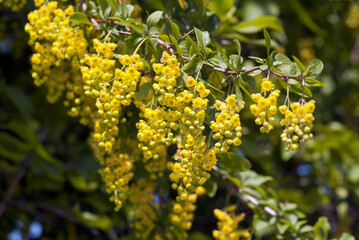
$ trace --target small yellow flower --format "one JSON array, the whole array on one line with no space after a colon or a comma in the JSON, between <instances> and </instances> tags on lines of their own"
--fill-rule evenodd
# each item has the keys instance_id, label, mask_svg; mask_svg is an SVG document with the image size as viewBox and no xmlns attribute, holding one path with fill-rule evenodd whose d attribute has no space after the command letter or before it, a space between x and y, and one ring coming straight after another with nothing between
<instances>
[{"instance_id":1,"label":"small yellow flower","mask_svg":"<svg viewBox=\"0 0 359 240\"><path fill-rule=\"evenodd\" d=\"M271 81L267 80L262 82L261 87L262 91L270 91L272 87L272 85Z\"/></svg>"}]
</instances>

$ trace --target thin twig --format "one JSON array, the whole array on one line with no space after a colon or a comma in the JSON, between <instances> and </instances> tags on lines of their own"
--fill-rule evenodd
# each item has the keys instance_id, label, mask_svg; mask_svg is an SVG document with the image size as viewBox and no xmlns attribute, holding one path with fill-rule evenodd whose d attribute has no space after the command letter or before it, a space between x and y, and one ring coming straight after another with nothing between
<instances>
[{"instance_id":1,"label":"thin twig","mask_svg":"<svg viewBox=\"0 0 359 240\"><path fill-rule=\"evenodd\" d=\"M62 209L55 206L50 205L46 203L40 202L28 202L25 200L10 199L6 201L3 201L7 203L6 204L15 206L21 208L30 213L38 217L39 217L37 213L35 212L31 212L28 208L27 210L26 205L30 203L34 205L37 209L41 210L45 210L45 211L54 213L55 215L65 219L76 224L79 224L85 228L92 234L96 236L99 235L99 230L95 228L90 227L78 221L76 217L68 213Z\"/></svg>"},{"instance_id":2,"label":"thin twig","mask_svg":"<svg viewBox=\"0 0 359 240\"><path fill-rule=\"evenodd\" d=\"M183 35L180 39L180 41L184 40L186 37L194 31L194 29L190 30L187 34Z\"/></svg>"},{"instance_id":3,"label":"thin twig","mask_svg":"<svg viewBox=\"0 0 359 240\"><path fill-rule=\"evenodd\" d=\"M295 79L299 76L293 75L289 75L281 74L271 71L268 69L266 70L270 72L270 73L279 77L283 80L283 78L293 78Z\"/></svg>"},{"instance_id":4,"label":"thin twig","mask_svg":"<svg viewBox=\"0 0 359 240\"><path fill-rule=\"evenodd\" d=\"M258 207L258 206L262 208L263 208L263 210L272 216L278 216L279 214L273 209L267 206L261 205L260 204L258 200L254 197L248 194L243 192L242 189L238 188L237 187L237 191L244 196L244 200L248 201L249 202ZM217 166L213 166L212 168L215 172L219 173L222 177L223 178L225 178L225 175L221 173L220 169Z\"/></svg>"},{"instance_id":5,"label":"thin twig","mask_svg":"<svg viewBox=\"0 0 359 240\"><path fill-rule=\"evenodd\" d=\"M29 152L20 169L15 176L11 184L5 194L4 197L3 201L0 204L0 219L3 214L6 208L6 202L11 198L15 191L22 178L23 178L26 172L27 167L29 166L34 157L34 152L32 151L30 152Z\"/></svg>"}]
</instances>

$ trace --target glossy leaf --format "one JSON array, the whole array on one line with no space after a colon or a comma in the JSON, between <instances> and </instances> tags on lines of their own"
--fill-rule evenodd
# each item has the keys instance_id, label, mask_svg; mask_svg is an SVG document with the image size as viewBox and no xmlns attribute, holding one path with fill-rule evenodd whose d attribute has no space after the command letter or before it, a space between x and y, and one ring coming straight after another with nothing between
<instances>
[{"instance_id":1,"label":"glossy leaf","mask_svg":"<svg viewBox=\"0 0 359 240\"><path fill-rule=\"evenodd\" d=\"M239 55L231 55L229 58L229 65L231 69L238 72L239 70L240 72L241 66L241 60Z\"/></svg>"},{"instance_id":2,"label":"glossy leaf","mask_svg":"<svg viewBox=\"0 0 359 240\"><path fill-rule=\"evenodd\" d=\"M207 46L211 41L209 33L206 31L202 31L195 27L195 32L197 40L198 43L201 49L205 52Z\"/></svg>"},{"instance_id":3,"label":"glossy leaf","mask_svg":"<svg viewBox=\"0 0 359 240\"><path fill-rule=\"evenodd\" d=\"M190 75L191 75L198 72L199 70L199 66L200 68L201 62L202 60L197 57L194 57L192 60L183 67L183 71Z\"/></svg>"},{"instance_id":4,"label":"glossy leaf","mask_svg":"<svg viewBox=\"0 0 359 240\"><path fill-rule=\"evenodd\" d=\"M75 13L71 15L69 19L70 21L71 22L83 24L89 25L93 25L92 24L86 15L80 12L75 12Z\"/></svg>"},{"instance_id":5,"label":"glossy leaf","mask_svg":"<svg viewBox=\"0 0 359 240\"><path fill-rule=\"evenodd\" d=\"M234 1L232 0L225 0L227 1L219 0L213 0L209 2L209 9L217 15L221 19L225 18L225 17L229 10L233 7L234 3Z\"/></svg>"},{"instance_id":6,"label":"glossy leaf","mask_svg":"<svg viewBox=\"0 0 359 240\"><path fill-rule=\"evenodd\" d=\"M244 73L240 73L242 74L240 75L244 82L248 83L252 90L254 91L256 88L256 81L254 77Z\"/></svg>"},{"instance_id":7,"label":"glossy leaf","mask_svg":"<svg viewBox=\"0 0 359 240\"><path fill-rule=\"evenodd\" d=\"M315 76L321 74L322 70L323 70L324 66L322 61L318 59L314 59L316 60L311 61L304 75L307 76Z\"/></svg>"},{"instance_id":8,"label":"glossy leaf","mask_svg":"<svg viewBox=\"0 0 359 240\"><path fill-rule=\"evenodd\" d=\"M347 233L343 233L339 240L355 240L355 237Z\"/></svg>"},{"instance_id":9,"label":"glossy leaf","mask_svg":"<svg viewBox=\"0 0 359 240\"><path fill-rule=\"evenodd\" d=\"M241 45L238 39L235 39L233 40L236 46L237 52L239 57L240 55L241 57Z\"/></svg>"},{"instance_id":10,"label":"glossy leaf","mask_svg":"<svg viewBox=\"0 0 359 240\"><path fill-rule=\"evenodd\" d=\"M147 19L146 23L149 28L154 27L155 27L161 18L163 14L163 11L156 11L152 13Z\"/></svg>"},{"instance_id":11,"label":"glossy leaf","mask_svg":"<svg viewBox=\"0 0 359 240\"><path fill-rule=\"evenodd\" d=\"M285 55L281 53L278 53L275 57L276 60L284 64L290 64L292 63L290 59Z\"/></svg>"},{"instance_id":12,"label":"glossy leaf","mask_svg":"<svg viewBox=\"0 0 359 240\"><path fill-rule=\"evenodd\" d=\"M247 22L243 21L233 26L233 29L241 33L255 33L267 28L279 31L280 31L284 30L281 24L277 18L273 16L260 16L255 19Z\"/></svg>"},{"instance_id":13,"label":"glossy leaf","mask_svg":"<svg viewBox=\"0 0 359 240\"><path fill-rule=\"evenodd\" d=\"M301 73L304 73L305 69L305 68L303 64L297 57L293 56L292 56L295 62L299 69L300 69Z\"/></svg>"},{"instance_id":14,"label":"glossy leaf","mask_svg":"<svg viewBox=\"0 0 359 240\"><path fill-rule=\"evenodd\" d=\"M270 52L271 46L271 39L269 34L264 28L263 32L266 44L267 53L268 57Z\"/></svg>"},{"instance_id":15,"label":"glossy leaf","mask_svg":"<svg viewBox=\"0 0 359 240\"><path fill-rule=\"evenodd\" d=\"M239 154L238 155L238 151L234 151L236 152L218 153L217 156L219 161L229 172L238 171L246 171L251 168L251 164L248 159Z\"/></svg>"},{"instance_id":16,"label":"glossy leaf","mask_svg":"<svg viewBox=\"0 0 359 240\"><path fill-rule=\"evenodd\" d=\"M314 226L314 232L315 236L314 239L317 240L326 240L328 239L328 235L331 228L331 227L326 217L320 217Z\"/></svg>"},{"instance_id":17,"label":"glossy leaf","mask_svg":"<svg viewBox=\"0 0 359 240\"><path fill-rule=\"evenodd\" d=\"M143 84L139 87L139 91L135 93L135 97L139 99L141 99L146 98L148 94L152 88L153 83L154 82L151 81L147 82Z\"/></svg>"},{"instance_id":18,"label":"glossy leaf","mask_svg":"<svg viewBox=\"0 0 359 240\"><path fill-rule=\"evenodd\" d=\"M169 20L172 30L172 34L174 38L176 38L177 41L180 40L181 37L180 32L178 25L173 22L174 21Z\"/></svg>"}]
</instances>

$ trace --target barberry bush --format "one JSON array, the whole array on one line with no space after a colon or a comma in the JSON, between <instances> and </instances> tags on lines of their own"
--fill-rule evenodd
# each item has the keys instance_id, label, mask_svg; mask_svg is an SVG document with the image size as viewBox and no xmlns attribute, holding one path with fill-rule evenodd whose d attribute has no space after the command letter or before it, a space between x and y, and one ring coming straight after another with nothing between
<instances>
[{"instance_id":1,"label":"barberry bush","mask_svg":"<svg viewBox=\"0 0 359 240\"><path fill-rule=\"evenodd\" d=\"M325 216L307 217L311 210L309 206L279 187L284 176L266 175L264 170L280 164L274 159L277 155L285 161L299 155L310 160L322 156L318 147L320 140L313 131L318 107L311 91L326 86L319 80L324 67L323 62L312 56L310 47L298 57L288 55L281 44L285 37L281 20L274 16L261 16L245 21L239 21L240 3L228 1L121 1L109 0L87 1L54 1L36 0L32 3L4 0L0 6L10 19L22 8L33 7L27 13L27 20L23 30L28 34L27 44L31 52L29 76L36 87L32 91L41 92L48 103L41 103L36 109L45 115L48 123L37 136L33 129L28 107L19 101L25 98L16 88L5 85L3 90L9 101L18 108L21 120L10 120L5 125L4 142L19 150L13 154L5 148L0 154L16 162L25 159L22 167L6 192L0 210L0 217L11 204L25 208L29 204L22 199L11 201L14 190L24 176L25 169L32 169L26 179L36 184L25 190L27 194L44 191L59 191L67 182L70 188L83 193L82 197L64 196L57 208L36 198L33 208L52 212L95 235L113 239L301 239L328 239L331 224ZM53 145L62 145L52 154L42 143L48 134L54 134ZM64 146L58 130L53 129L52 120L62 131L66 128L69 135ZM35 186L45 179L52 179L45 188ZM64 238L77 235L77 230L68 230ZM355 239L351 235L344 233L339 239ZM300 2L292 1L295 6L302 9ZM314 24L319 35L324 31ZM50 236L57 231L45 229ZM83 158L88 154L95 156Z\"/></svg>"}]
</instances>

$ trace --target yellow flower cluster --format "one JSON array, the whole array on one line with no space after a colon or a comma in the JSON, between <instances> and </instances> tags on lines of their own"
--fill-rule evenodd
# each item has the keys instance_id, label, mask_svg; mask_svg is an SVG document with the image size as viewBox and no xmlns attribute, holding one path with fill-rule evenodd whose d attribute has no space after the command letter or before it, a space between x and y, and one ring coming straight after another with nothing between
<instances>
[{"instance_id":1,"label":"yellow flower cluster","mask_svg":"<svg viewBox=\"0 0 359 240\"><path fill-rule=\"evenodd\" d=\"M111 156L106 158L106 167L100 170L100 173L104 182L105 182L107 191L111 196L110 201L114 202L116 206L115 211L119 211L123 203L127 196L127 192L129 188L129 181L133 178L133 173L131 172L133 165L134 160L130 158L128 154L111 154Z\"/></svg>"},{"instance_id":2,"label":"yellow flower cluster","mask_svg":"<svg viewBox=\"0 0 359 240\"><path fill-rule=\"evenodd\" d=\"M157 219L155 210L159 207L157 203L154 203L155 199L154 191L156 187L156 183L147 179L141 178L137 182L132 184L130 190L129 201L131 205L129 209L130 213L130 216L132 216L131 228L133 229L135 239L149 239L149 236L153 230L156 226L155 222Z\"/></svg>"},{"instance_id":3,"label":"yellow flower cluster","mask_svg":"<svg viewBox=\"0 0 359 240\"><path fill-rule=\"evenodd\" d=\"M174 232L176 239L182 240L187 239L188 235L187 236L187 231L191 229L192 223L194 216L194 212L196 208L197 194L190 194L186 200L177 202L174 203L170 216L171 223L176 227Z\"/></svg>"},{"instance_id":4,"label":"yellow flower cluster","mask_svg":"<svg viewBox=\"0 0 359 240\"><path fill-rule=\"evenodd\" d=\"M117 45L113 43L102 43L95 38L94 43L95 50L99 55L86 55L83 60L87 66L81 67L82 77L84 84L85 94L95 99L96 103L98 119L95 123L93 138L98 144L102 153L111 153L115 139L118 134L118 125L121 114L122 106L127 106L132 102L141 74L138 70L142 69L143 65L138 55L131 56L125 55L119 57L120 62L123 66L123 70L116 68L115 63L113 51L116 49Z\"/></svg>"},{"instance_id":5,"label":"yellow flower cluster","mask_svg":"<svg viewBox=\"0 0 359 240\"><path fill-rule=\"evenodd\" d=\"M79 66L79 61L86 52L87 50L87 44L82 29L72 28L69 25L69 18L74 12L73 6L69 6L66 10L59 9L57 1L52 1L29 13L28 16L29 23L25 24L25 31L29 33L30 37L29 43L34 49L36 53L33 54L31 58L32 70L32 76L36 85L40 85L48 81L53 67L57 67L64 63L64 60L72 61L72 66L75 68Z\"/></svg>"},{"instance_id":6,"label":"yellow flower cluster","mask_svg":"<svg viewBox=\"0 0 359 240\"><path fill-rule=\"evenodd\" d=\"M84 94L83 88L84 84L82 79L81 72L76 69L72 68L70 70L71 76L70 74L70 79L67 80L65 84L66 90L66 99L63 104L68 108L68 115L74 117L80 117L79 122L84 125L92 126L95 118L95 100ZM58 72L58 75L52 75L58 77L62 74L66 73L68 71ZM56 83L55 79L54 81L49 81L44 84L47 86L47 83ZM59 69L58 67L54 69ZM49 94L50 96L53 94Z\"/></svg>"},{"instance_id":7,"label":"yellow flower cluster","mask_svg":"<svg viewBox=\"0 0 359 240\"><path fill-rule=\"evenodd\" d=\"M214 133L212 138L219 141L214 145L217 150L221 152L227 152L231 145L238 146L241 144L240 138L242 135L241 131L242 131L239 114L237 113L244 107L243 103L239 108L237 100L235 95L227 96L227 99L223 102L219 100L216 100L215 105L216 110L221 112L215 113L215 121L212 121L210 126Z\"/></svg>"},{"instance_id":8,"label":"yellow flower cluster","mask_svg":"<svg viewBox=\"0 0 359 240\"><path fill-rule=\"evenodd\" d=\"M239 215L235 215L236 205L232 205L228 207L224 211L217 209L214 210L214 213L215 217L220 221L217 223L218 230L214 230L212 234L215 239L222 240L236 240L249 238L250 236L249 232L246 230L241 230L238 228L239 223L243 220L245 216L243 213Z\"/></svg>"},{"instance_id":9,"label":"yellow flower cluster","mask_svg":"<svg viewBox=\"0 0 359 240\"><path fill-rule=\"evenodd\" d=\"M177 106L176 95L176 79L180 73L177 60L175 56L171 56L166 52L164 52L161 59L161 63L156 63L152 65L153 69L155 73L154 82L152 86L153 91L151 96L145 100L135 102L141 111L140 116L142 119L136 124L139 131L137 136L140 142L139 147L144 153L144 161L147 169L154 173L157 172L157 175L161 176L166 167L166 147L177 142L174 133L178 128L178 122L182 115L179 111L176 110Z\"/></svg>"},{"instance_id":10,"label":"yellow flower cluster","mask_svg":"<svg viewBox=\"0 0 359 240\"><path fill-rule=\"evenodd\" d=\"M146 108L143 113L144 120L140 120L136 125L139 131L137 135L140 142L141 142L138 147L143 151L144 155L144 159L145 167L151 172L159 174L162 176L162 172L164 171L166 166L165 159L167 155L166 152L166 144L167 146L172 143L170 142L175 143L175 139L171 130L169 122L169 117L174 112L168 111L161 107L155 108L157 109Z\"/></svg>"},{"instance_id":11,"label":"yellow flower cluster","mask_svg":"<svg viewBox=\"0 0 359 240\"><path fill-rule=\"evenodd\" d=\"M169 168L173 171L170 175L171 180L178 183L183 184L184 188L178 188L179 198L181 200L185 200L188 196L188 192L192 192L196 187L205 183L210 176L203 168L203 167L207 162L204 156L207 149L206 142L206 137L203 133L205 127L203 123L205 119L205 111L207 108L208 99L204 99L209 93L203 83L197 83L197 81L190 76L187 80L187 85L190 90L179 95L178 102L183 105L183 113L180 122L180 127L181 141L178 145L179 148L177 162L174 164L169 164ZM188 95L191 100L189 103L184 102ZM178 184L173 184L173 187L177 188Z\"/></svg>"},{"instance_id":12,"label":"yellow flower cluster","mask_svg":"<svg viewBox=\"0 0 359 240\"><path fill-rule=\"evenodd\" d=\"M270 81L264 78L261 86L262 94L252 94L251 98L255 103L250 106L250 109L253 115L256 117L255 122L258 125L263 125L259 130L263 133L269 133L273 128L273 124L275 120L274 116L277 112L277 99L279 96L280 91L277 90L271 91L272 90L274 86ZM270 91L270 94L266 98L267 91Z\"/></svg>"},{"instance_id":13,"label":"yellow flower cluster","mask_svg":"<svg viewBox=\"0 0 359 240\"><path fill-rule=\"evenodd\" d=\"M290 105L290 109L284 105L279 107L280 112L286 116L281 120L280 125L286 127L283 132L281 136L283 142L286 143L286 149L287 151L291 150L295 150L299 147L298 143L303 143L309 139L313 137L313 135L311 132L312 127L312 123L315 119L312 113L314 112L315 108L315 101L311 100L310 102L304 103L295 102Z\"/></svg>"},{"instance_id":14,"label":"yellow flower cluster","mask_svg":"<svg viewBox=\"0 0 359 240\"><path fill-rule=\"evenodd\" d=\"M5 8L9 9L13 11L18 11L20 10L26 5L27 1L28 0L0 0L0 10L4 8Z\"/></svg>"}]
</instances>

